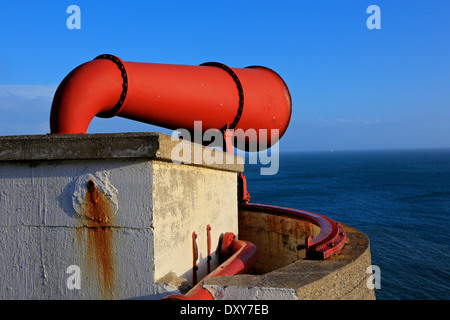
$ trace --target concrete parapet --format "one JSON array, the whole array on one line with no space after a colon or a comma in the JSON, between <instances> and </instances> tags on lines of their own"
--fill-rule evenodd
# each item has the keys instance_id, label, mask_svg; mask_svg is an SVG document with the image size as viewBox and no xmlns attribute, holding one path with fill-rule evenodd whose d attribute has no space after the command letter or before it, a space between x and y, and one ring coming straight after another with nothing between
<instances>
[{"instance_id":1,"label":"concrete parapet","mask_svg":"<svg viewBox=\"0 0 450 320\"><path fill-rule=\"evenodd\" d=\"M192 233L196 231L199 255L198 266L198 279L206 275L206 226L211 225L212 269L218 264L215 252L221 234L225 232L238 232L236 172L244 170L242 162L235 156L184 141L172 141L170 136L157 133L130 133L124 134L50 135L0 137L0 299L158 299L170 293L178 293L177 287L157 281L172 273L192 282L193 253ZM223 164L207 163L195 154L200 151L225 159ZM191 164L177 164L172 160L187 160L191 160ZM80 276L78 289L75 276L77 272Z\"/></svg>"},{"instance_id":2,"label":"concrete parapet","mask_svg":"<svg viewBox=\"0 0 450 320\"><path fill-rule=\"evenodd\" d=\"M301 259L266 273L257 275L240 275L205 279L204 287L212 293L215 299L258 300L264 299L272 300L375 300L375 292L367 287L367 280L369 276L366 272L371 263L369 239L361 232L349 226L344 226L347 233L347 242L340 253L326 260L315 260ZM247 241L257 241L247 234ZM272 246L278 246L275 242ZM258 237L263 237L260 233Z\"/></svg>"},{"instance_id":3,"label":"concrete parapet","mask_svg":"<svg viewBox=\"0 0 450 320\"><path fill-rule=\"evenodd\" d=\"M30 162L60 160L75 160L80 161L84 160L133 159L141 159L190 164L203 167L235 172L240 172L244 170L244 166L242 158L207 147L174 138L162 133L150 132L146 133L85 134L37 135L9 136L0 136L0 162L13 161L25 161ZM210 158L216 161L206 161Z\"/></svg>"}]
</instances>

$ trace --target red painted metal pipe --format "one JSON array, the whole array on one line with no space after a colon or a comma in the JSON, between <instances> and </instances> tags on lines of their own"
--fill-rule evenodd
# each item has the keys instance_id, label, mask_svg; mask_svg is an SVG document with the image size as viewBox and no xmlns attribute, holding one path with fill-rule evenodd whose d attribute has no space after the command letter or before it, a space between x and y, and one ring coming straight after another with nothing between
<instances>
[{"instance_id":1,"label":"red painted metal pipe","mask_svg":"<svg viewBox=\"0 0 450 320\"><path fill-rule=\"evenodd\" d=\"M221 130L230 129L245 131L254 128L257 138L248 140L251 146L265 144L269 147L282 137L288 126L291 115L291 97L286 84L278 74L268 68L256 66L244 68L230 68L220 63L208 63L198 66L158 64L154 63L125 62L113 55L102 55L79 66L69 73L59 86L55 94L51 109L50 126L51 134L71 134L86 133L90 123L95 116L102 117L118 116L175 130L181 128L194 132L194 121L202 121L202 131L209 129ZM271 129L278 130L278 137L274 136L272 141ZM243 135L235 134L238 139L243 139Z\"/></svg>"},{"instance_id":2,"label":"red painted metal pipe","mask_svg":"<svg viewBox=\"0 0 450 320\"><path fill-rule=\"evenodd\" d=\"M256 263L258 254L256 246L249 242L236 239L234 233L225 233L222 240L225 244L221 249L222 254L228 252L232 255L228 259L217 268L209 274L201 281L184 295L176 294L165 297L164 300L213 300L213 298L209 291L203 288L203 283L206 278L222 276L227 276L245 273Z\"/></svg>"}]
</instances>

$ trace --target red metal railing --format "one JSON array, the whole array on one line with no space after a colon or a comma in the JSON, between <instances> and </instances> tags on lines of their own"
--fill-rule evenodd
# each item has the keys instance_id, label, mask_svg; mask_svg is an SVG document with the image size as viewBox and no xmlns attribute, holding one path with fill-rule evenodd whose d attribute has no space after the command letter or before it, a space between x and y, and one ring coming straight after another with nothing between
<instances>
[{"instance_id":1,"label":"red metal railing","mask_svg":"<svg viewBox=\"0 0 450 320\"><path fill-rule=\"evenodd\" d=\"M239 210L259 212L274 215L284 216L296 219L305 220L319 227L320 231L318 235L312 239L310 236L306 236L304 244L298 244L297 249L306 249L306 257L314 259L327 259L332 255L340 251L345 244L346 238L346 234L344 228L328 217L302 210L277 206L260 204L253 204L249 203L250 196L247 190L247 181L242 172L238 174L238 194Z\"/></svg>"},{"instance_id":2,"label":"red metal railing","mask_svg":"<svg viewBox=\"0 0 450 320\"><path fill-rule=\"evenodd\" d=\"M320 232L316 237L312 238L308 235L305 239L305 243L297 245L297 249L306 248L306 257L314 259L326 259L341 250L345 243L346 235L344 228L330 218L318 214L296 209L262 204L252 204L243 202L239 204L239 210L252 211L275 215L283 216L296 219L306 220L320 228Z\"/></svg>"}]
</instances>

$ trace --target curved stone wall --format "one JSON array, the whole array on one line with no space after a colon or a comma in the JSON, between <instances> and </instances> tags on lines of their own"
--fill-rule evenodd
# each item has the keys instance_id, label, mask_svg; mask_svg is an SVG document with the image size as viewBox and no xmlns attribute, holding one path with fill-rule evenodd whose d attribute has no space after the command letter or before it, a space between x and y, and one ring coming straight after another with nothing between
<instances>
[{"instance_id":1,"label":"curved stone wall","mask_svg":"<svg viewBox=\"0 0 450 320\"><path fill-rule=\"evenodd\" d=\"M306 232L312 232L313 236L318 230L310 226L305 221L295 222L290 218L275 217L257 212L239 212L239 238L257 244L260 254L258 263L255 267L255 274L238 275L225 277L210 278L204 281L204 287L212 293L215 299L254 300L252 299L283 300L375 300L374 290L367 287L367 281L370 275L366 273L367 269L371 265L370 244L368 237L359 231L349 226L343 225L347 235L347 241L341 252L325 260L315 260L305 259L301 252L297 252L293 243L303 243Z\"/></svg>"}]
</instances>

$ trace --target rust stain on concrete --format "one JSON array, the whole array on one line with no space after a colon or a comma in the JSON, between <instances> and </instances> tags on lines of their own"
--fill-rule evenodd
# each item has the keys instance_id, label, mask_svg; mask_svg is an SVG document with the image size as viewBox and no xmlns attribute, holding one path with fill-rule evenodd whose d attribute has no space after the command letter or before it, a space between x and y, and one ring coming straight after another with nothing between
<instances>
[{"instance_id":1,"label":"rust stain on concrete","mask_svg":"<svg viewBox=\"0 0 450 320\"><path fill-rule=\"evenodd\" d=\"M106 296L113 292L115 279L113 251L113 230L111 226L111 221L112 217L110 204L107 197L96 187L93 180L89 180L86 185L87 191L84 199L86 206L86 216L87 234L88 262L91 266L95 257L97 268L97 273L102 294Z\"/></svg>"}]
</instances>

